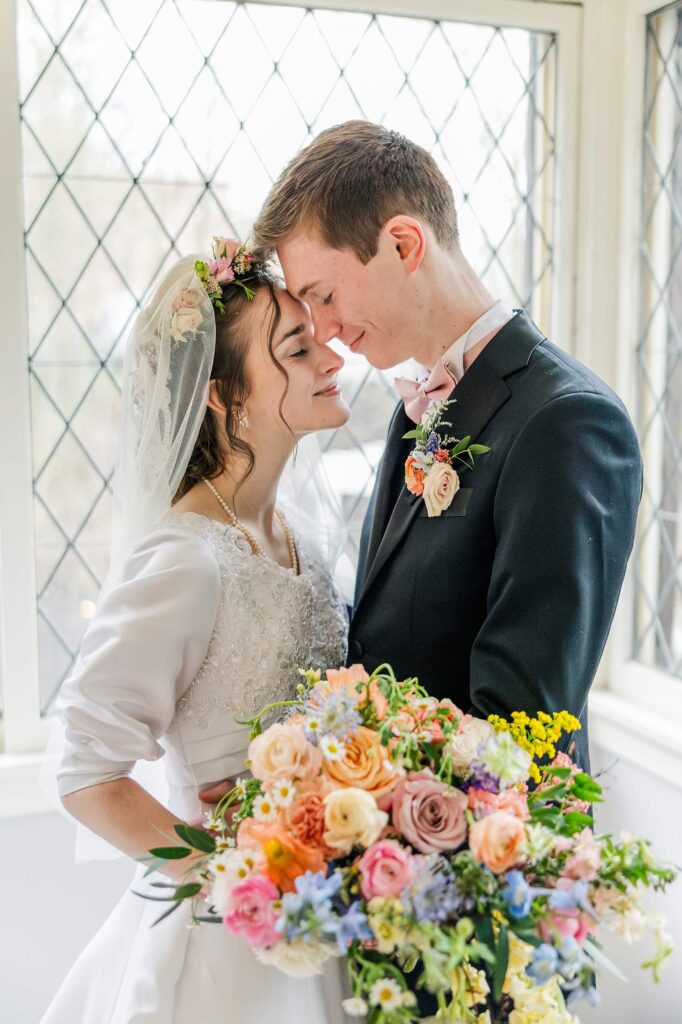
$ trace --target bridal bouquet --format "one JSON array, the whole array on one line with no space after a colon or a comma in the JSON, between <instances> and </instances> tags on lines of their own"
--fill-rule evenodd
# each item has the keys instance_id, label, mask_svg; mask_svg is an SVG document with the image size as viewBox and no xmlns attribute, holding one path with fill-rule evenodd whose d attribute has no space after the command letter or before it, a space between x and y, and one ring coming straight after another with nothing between
<instances>
[{"instance_id":1,"label":"bridal bouquet","mask_svg":"<svg viewBox=\"0 0 682 1024\"><path fill-rule=\"evenodd\" d=\"M657 947L647 965L656 975L673 947L660 919L646 916L640 901L645 888L665 889L676 873L656 860L647 841L631 836L593 835L589 807L600 798L600 785L555 748L561 734L581 727L568 712L480 720L464 713L448 700L435 700L414 678L399 682L386 664L370 675L360 666L325 673L305 672L297 700L270 706L250 721L249 778L239 781L201 828L175 827L182 844L150 851L149 873L169 859L204 854L192 865L192 876L169 897L171 913L182 901L205 897L211 912L194 920L219 922L249 943L258 959L298 977L319 973L328 957L345 955L353 994L343 1005L349 1016L366 1016L370 1024L404 1024L421 1019L414 990L422 986L437 997L439 1019L465 1024L566 1024L577 1021L570 1010L581 996L594 1001L597 968L613 968L599 947L598 931L609 928L629 940L651 923ZM286 705L289 717L263 730L263 715Z\"/></svg>"}]
</instances>

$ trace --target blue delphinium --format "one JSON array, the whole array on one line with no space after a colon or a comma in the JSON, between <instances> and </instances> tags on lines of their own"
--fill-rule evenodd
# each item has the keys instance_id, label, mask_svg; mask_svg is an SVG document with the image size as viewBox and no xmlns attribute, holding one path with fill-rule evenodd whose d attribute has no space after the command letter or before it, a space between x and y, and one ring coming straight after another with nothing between
<instances>
[{"instance_id":1,"label":"blue delphinium","mask_svg":"<svg viewBox=\"0 0 682 1024\"><path fill-rule=\"evenodd\" d=\"M345 953L348 947L353 941L370 940L374 939L374 934L369 926L367 916L361 909L360 901L355 901L348 907L347 911L338 917L339 927L337 937L337 944L341 953Z\"/></svg>"},{"instance_id":2,"label":"blue delphinium","mask_svg":"<svg viewBox=\"0 0 682 1024\"><path fill-rule=\"evenodd\" d=\"M562 911L577 909L577 908L586 910L591 913L593 912L587 901L588 893L588 881L575 881L570 889L553 889L548 902L551 909Z\"/></svg>"},{"instance_id":3,"label":"blue delphinium","mask_svg":"<svg viewBox=\"0 0 682 1024\"><path fill-rule=\"evenodd\" d=\"M506 885L500 891L507 904L510 916L520 920L527 916L530 910L534 894L532 889L525 879L521 871L513 870L505 874Z\"/></svg>"},{"instance_id":4,"label":"blue delphinium","mask_svg":"<svg viewBox=\"0 0 682 1024\"><path fill-rule=\"evenodd\" d=\"M405 905L411 909L418 921L444 922L462 914L469 909L470 902L457 890L455 877L449 869L445 860L439 854L431 854L424 858L424 868L410 884L404 889L401 897Z\"/></svg>"},{"instance_id":5,"label":"blue delphinium","mask_svg":"<svg viewBox=\"0 0 682 1024\"><path fill-rule=\"evenodd\" d=\"M316 745L320 737L328 735L340 740L355 732L362 723L362 717L358 709L359 699L344 689L330 693L326 698L314 704L308 704L305 710L305 719L303 723L307 738Z\"/></svg>"},{"instance_id":6,"label":"blue delphinium","mask_svg":"<svg viewBox=\"0 0 682 1024\"><path fill-rule=\"evenodd\" d=\"M338 943L341 926L339 917L332 903L332 898L338 891L342 883L342 877L340 872L335 871L328 877L322 872L307 871L295 879L295 891L282 895L282 915L276 926L288 940L300 937L309 942L314 939Z\"/></svg>"},{"instance_id":7,"label":"blue delphinium","mask_svg":"<svg viewBox=\"0 0 682 1024\"><path fill-rule=\"evenodd\" d=\"M553 975L557 973L559 965L559 956L555 947L548 943L545 943L534 949L532 961L526 968L526 973L538 984L542 984L549 980Z\"/></svg>"}]
</instances>

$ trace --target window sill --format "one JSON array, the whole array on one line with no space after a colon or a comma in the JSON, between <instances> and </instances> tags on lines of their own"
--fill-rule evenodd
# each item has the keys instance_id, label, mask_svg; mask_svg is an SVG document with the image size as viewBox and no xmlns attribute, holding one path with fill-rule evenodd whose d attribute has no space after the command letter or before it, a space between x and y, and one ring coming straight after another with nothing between
<instances>
[{"instance_id":1,"label":"window sill","mask_svg":"<svg viewBox=\"0 0 682 1024\"><path fill-rule=\"evenodd\" d=\"M660 711L654 712L614 691L606 690L593 690L589 702L589 728L591 745L599 747L663 779L670 784L682 787L682 729L678 721L663 716Z\"/></svg>"}]
</instances>

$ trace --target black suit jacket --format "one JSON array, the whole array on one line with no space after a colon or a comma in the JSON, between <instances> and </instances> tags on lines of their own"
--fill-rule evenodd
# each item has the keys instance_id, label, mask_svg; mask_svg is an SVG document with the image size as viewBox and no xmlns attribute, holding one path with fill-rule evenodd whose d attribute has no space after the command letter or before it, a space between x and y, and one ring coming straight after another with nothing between
<instances>
[{"instance_id":1,"label":"black suit jacket","mask_svg":"<svg viewBox=\"0 0 682 1024\"><path fill-rule=\"evenodd\" d=\"M380 470L363 529L355 608L350 630L349 663L362 661L370 671L385 660L392 664L399 678L415 675L430 692L480 716L566 709L581 719L583 729L575 734L577 762L588 771L587 695L609 632L632 543L643 482L638 440L628 415L617 395L584 366L550 343L521 311L487 345L449 396L457 401L448 411L452 435L488 445L491 451L460 472L461 487L449 509L438 518L428 518L423 499L411 495L403 485L404 462L414 443L401 438L413 425L399 404L393 417Z\"/></svg>"}]
</instances>

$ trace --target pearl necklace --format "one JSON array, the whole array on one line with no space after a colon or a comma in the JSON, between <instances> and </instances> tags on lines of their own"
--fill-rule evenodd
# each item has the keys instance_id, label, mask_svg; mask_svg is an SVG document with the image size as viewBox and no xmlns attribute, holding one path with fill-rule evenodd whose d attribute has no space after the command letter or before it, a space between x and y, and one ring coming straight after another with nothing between
<instances>
[{"instance_id":1,"label":"pearl necklace","mask_svg":"<svg viewBox=\"0 0 682 1024\"><path fill-rule=\"evenodd\" d=\"M264 557L268 557L259 542L243 523L239 519L214 486L208 479L202 477L202 480L214 495L234 526L244 534L255 554ZM289 551L291 567L295 575L299 575L299 562L293 535L283 515L275 508L275 515L285 534Z\"/></svg>"}]
</instances>

